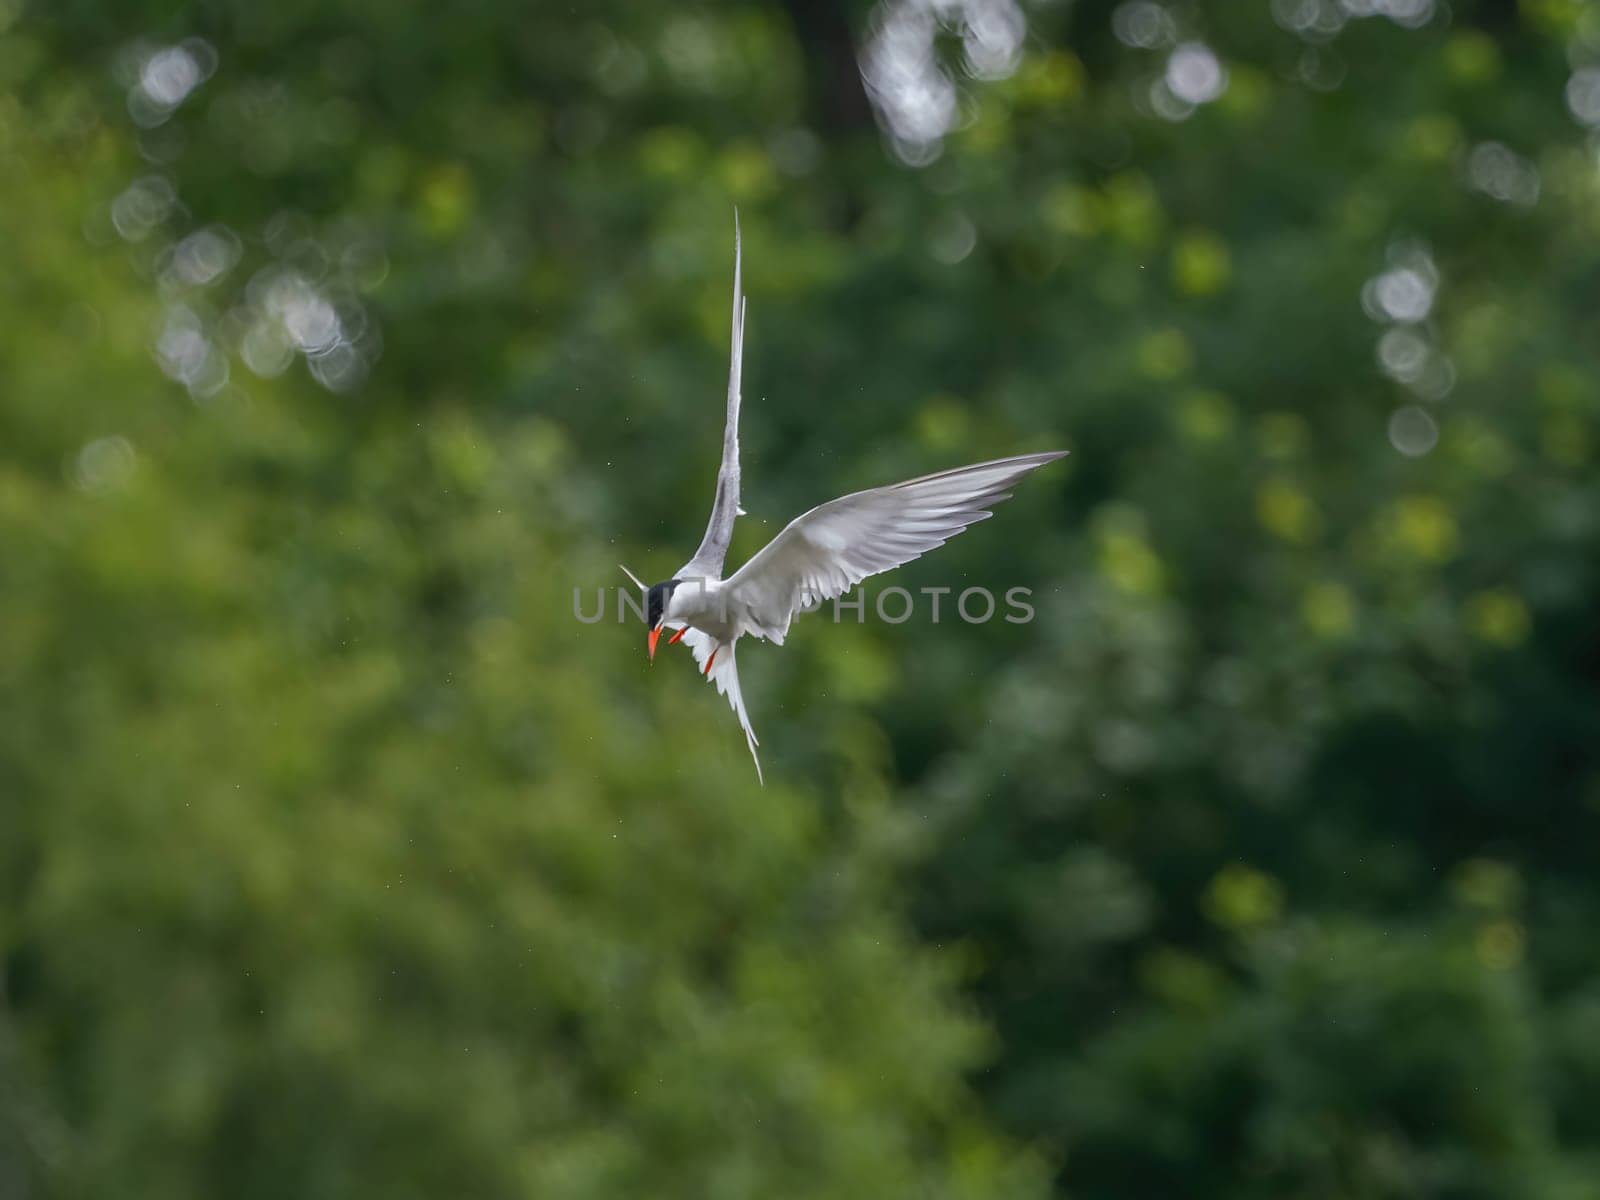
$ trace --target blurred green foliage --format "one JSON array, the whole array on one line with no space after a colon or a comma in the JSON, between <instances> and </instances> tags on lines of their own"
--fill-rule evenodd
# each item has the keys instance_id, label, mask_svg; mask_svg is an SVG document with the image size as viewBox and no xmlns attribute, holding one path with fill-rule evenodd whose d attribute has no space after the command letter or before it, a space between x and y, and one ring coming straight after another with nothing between
<instances>
[{"instance_id":1,"label":"blurred green foliage","mask_svg":"<svg viewBox=\"0 0 1600 1200\"><path fill-rule=\"evenodd\" d=\"M934 154L890 142L873 121L854 56L905 4L563 5L0 1L0 1038L0 1192L7 1195L782 1196L1600 1197L1600 897L1593 880L1600 835L1600 370L1592 309L1599 259L1600 5L1589 2L1028 3L1020 57L976 81L941 39L962 108ZM635 627L575 621L572 591L616 584L616 561L661 578L699 538L719 445L732 205L743 218L750 311L741 556L818 499L962 461L1065 443L1075 451L984 525L886 584L1034 589L1032 624L803 622L783 652L753 646L740 660L770 785L759 791L731 714L673 653L649 671Z\"/></svg>"}]
</instances>

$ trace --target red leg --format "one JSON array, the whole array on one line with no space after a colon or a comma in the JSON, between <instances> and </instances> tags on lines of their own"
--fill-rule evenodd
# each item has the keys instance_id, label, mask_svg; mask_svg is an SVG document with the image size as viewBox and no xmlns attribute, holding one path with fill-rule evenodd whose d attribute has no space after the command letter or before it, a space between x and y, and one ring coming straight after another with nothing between
<instances>
[{"instance_id":1,"label":"red leg","mask_svg":"<svg viewBox=\"0 0 1600 1200\"><path fill-rule=\"evenodd\" d=\"M669 646L674 645L682 639L687 631L688 625L675 632L668 642Z\"/></svg>"},{"instance_id":2,"label":"red leg","mask_svg":"<svg viewBox=\"0 0 1600 1200\"><path fill-rule=\"evenodd\" d=\"M714 662L717 652L720 647L714 647L706 662L703 674L708 676Z\"/></svg>"}]
</instances>

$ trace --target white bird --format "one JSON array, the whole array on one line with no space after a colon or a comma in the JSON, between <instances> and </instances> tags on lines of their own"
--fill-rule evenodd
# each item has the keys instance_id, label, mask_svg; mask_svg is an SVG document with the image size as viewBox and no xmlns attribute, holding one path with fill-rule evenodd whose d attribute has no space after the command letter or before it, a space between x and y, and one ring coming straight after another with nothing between
<instances>
[{"instance_id":1,"label":"white bird","mask_svg":"<svg viewBox=\"0 0 1600 1200\"><path fill-rule=\"evenodd\" d=\"M737 215L729 384L722 458L711 517L696 554L666 581L649 587L624 566L625 575L647 593L647 645L652 662L662 629L676 630L667 644L685 640L702 672L729 701L741 725L763 785L757 739L741 694L736 658L736 643L747 634L781 645L797 610L840 596L862 580L912 561L990 515L989 507L1009 498L1009 489L1026 474L1065 455L1066 450L1028 454L961 467L833 499L794 519L758 553L726 579L722 573L736 517L741 515L738 426L746 302L741 285L742 252Z\"/></svg>"}]
</instances>

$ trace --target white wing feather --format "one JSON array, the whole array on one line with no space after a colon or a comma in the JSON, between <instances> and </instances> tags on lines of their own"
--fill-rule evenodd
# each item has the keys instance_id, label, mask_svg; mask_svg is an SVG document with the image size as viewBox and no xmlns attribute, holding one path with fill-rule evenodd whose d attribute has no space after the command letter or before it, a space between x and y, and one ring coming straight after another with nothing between
<instances>
[{"instance_id":1,"label":"white wing feather","mask_svg":"<svg viewBox=\"0 0 1600 1200\"><path fill-rule=\"evenodd\" d=\"M938 547L974 523L991 516L990 507L1010 497L1009 488L1028 473L1066 454L1062 451L1019 456L967 466L841 497L816 507L796 519L727 580L726 589L731 608L743 614L744 631L781 643L795 612L806 602L836 598L867 577L896 568Z\"/></svg>"},{"instance_id":2,"label":"white wing feather","mask_svg":"<svg viewBox=\"0 0 1600 1200\"><path fill-rule=\"evenodd\" d=\"M742 355L747 304L742 291L742 250L737 211L735 211L736 246L730 345L730 366L723 448L712 512L702 542L689 562L679 569L675 577L683 579L717 579L721 577L736 517L743 514L740 499L739 425L741 402Z\"/></svg>"}]
</instances>

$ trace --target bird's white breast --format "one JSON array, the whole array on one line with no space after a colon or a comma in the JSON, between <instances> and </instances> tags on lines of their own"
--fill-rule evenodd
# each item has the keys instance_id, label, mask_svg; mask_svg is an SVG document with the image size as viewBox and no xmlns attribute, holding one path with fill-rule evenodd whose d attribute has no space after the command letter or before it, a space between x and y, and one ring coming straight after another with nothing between
<instances>
[{"instance_id":1,"label":"bird's white breast","mask_svg":"<svg viewBox=\"0 0 1600 1200\"><path fill-rule=\"evenodd\" d=\"M722 640L731 640L738 635L736 606L729 602L725 589L725 580L710 580L686 579L678 584L671 593L665 611L665 620L693 626Z\"/></svg>"}]
</instances>

